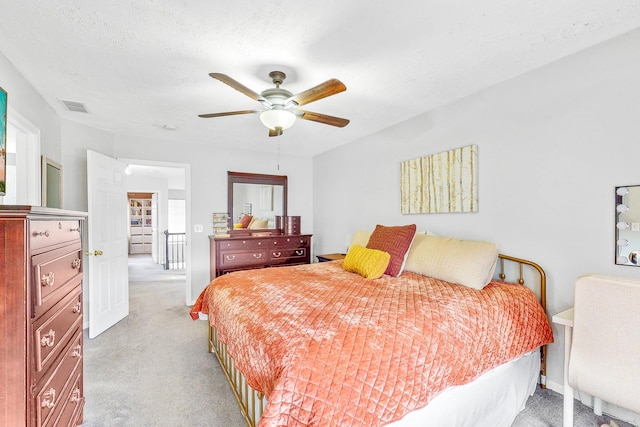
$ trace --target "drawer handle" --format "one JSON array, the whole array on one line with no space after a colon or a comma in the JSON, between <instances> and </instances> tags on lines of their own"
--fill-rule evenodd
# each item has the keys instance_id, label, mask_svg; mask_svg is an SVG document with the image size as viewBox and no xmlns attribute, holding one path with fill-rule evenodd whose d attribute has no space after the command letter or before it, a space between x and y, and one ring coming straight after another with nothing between
<instances>
[{"instance_id":1,"label":"drawer handle","mask_svg":"<svg viewBox=\"0 0 640 427\"><path fill-rule=\"evenodd\" d=\"M273 252L272 255L277 258L281 256L281 252Z\"/></svg>"},{"instance_id":2,"label":"drawer handle","mask_svg":"<svg viewBox=\"0 0 640 427\"><path fill-rule=\"evenodd\" d=\"M43 393L43 399L41 403L41 407L43 408L47 408L52 409L55 405L56 395L56 391L54 388L50 388L49 390Z\"/></svg>"},{"instance_id":3,"label":"drawer handle","mask_svg":"<svg viewBox=\"0 0 640 427\"><path fill-rule=\"evenodd\" d=\"M51 347L54 345L55 341L55 335L56 335L54 330L49 330L49 332L43 336L41 338L41 347Z\"/></svg>"},{"instance_id":4,"label":"drawer handle","mask_svg":"<svg viewBox=\"0 0 640 427\"><path fill-rule=\"evenodd\" d=\"M74 313L80 313L82 306L81 302L78 302L73 306L72 311Z\"/></svg>"},{"instance_id":5,"label":"drawer handle","mask_svg":"<svg viewBox=\"0 0 640 427\"><path fill-rule=\"evenodd\" d=\"M304 254L304 250L296 250L295 253L296 255L300 256Z\"/></svg>"},{"instance_id":6,"label":"drawer handle","mask_svg":"<svg viewBox=\"0 0 640 427\"><path fill-rule=\"evenodd\" d=\"M47 230L43 232L34 232L33 235L37 237L37 236L41 236L48 237L50 236L50 234L48 230Z\"/></svg>"},{"instance_id":7,"label":"drawer handle","mask_svg":"<svg viewBox=\"0 0 640 427\"><path fill-rule=\"evenodd\" d=\"M228 261L232 261L235 260L235 255L225 255L225 259Z\"/></svg>"},{"instance_id":8,"label":"drawer handle","mask_svg":"<svg viewBox=\"0 0 640 427\"><path fill-rule=\"evenodd\" d=\"M80 232L80 228L79 227L77 228L72 228L68 231L73 232L78 232L78 233Z\"/></svg>"},{"instance_id":9,"label":"drawer handle","mask_svg":"<svg viewBox=\"0 0 640 427\"><path fill-rule=\"evenodd\" d=\"M75 388L70 398L70 401L76 403L78 403L81 399L81 395L80 390L79 388Z\"/></svg>"},{"instance_id":10,"label":"drawer handle","mask_svg":"<svg viewBox=\"0 0 640 427\"><path fill-rule=\"evenodd\" d=\"M253 256L254 258L259 259L262 257L262 253L254 253Z\"/></svg>"},{"instance_id":11,"label":"drawer handle","mask_svg":"<svg viewBox=\"0 0 640 427\"><path fill-rule=\"evenodd\" d=\"M78 258L79 259L74 259L71 264L72 269L80 269L81 264L81 260Z\"/></svg>"},{"instance_id":12,"label":"drawer handle","mask_svg":"<svg viewBox=\"0 0 640 427\"><path fill-rule=\"evenodd\" d=\"M49 272L51 273L46 274L41 277L41 284L43 287L48 286L53 286L55 282L55 273L53 272Z\"/></svg>"},{"instance_id":13,"label":"drawer handle","mask_svg":"<svg viewBox=\"0 0 640 427\"><path fill-rule=\"evenodd\" d=\"M82 354L82 346L79 344L73 348L71 356L74 358L80 357Z\"/></svg>"}]
</instances>

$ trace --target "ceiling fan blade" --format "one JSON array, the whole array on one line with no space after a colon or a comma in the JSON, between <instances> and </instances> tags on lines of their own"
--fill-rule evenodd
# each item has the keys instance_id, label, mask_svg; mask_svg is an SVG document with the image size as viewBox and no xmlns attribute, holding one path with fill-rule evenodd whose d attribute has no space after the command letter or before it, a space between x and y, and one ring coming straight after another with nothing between
<instances>
[{"instance_id":1,"label":"ceiling fan blade","mask_svg":"<svg viewBox=\"0 0 640 427\"><path fill-rule=\"evenodd\" d=\"M205 118L220 117L224 116L237 115L244 114L259 113L259 111L255 110L243 110L241 111L236 111L228 112L216 113L202 114L198 115L198 117Z\"/></svg>"},{"instance_id":2,"label":"ceiling fan blade","mask_svg":"<svg viewBox=\"0 0 640 427\"><path fill-rule=\"evenodd\" d=\"M296 113L303 113L298 117L301 119L309 120L338 127L343 127L349 124L350 120L333 116L301 110L296 111Z\"/></svg>"},{"instance_id":3,"label":"ceiling fan blade","mask_svg":"<svg viewBox=\"0 0 640 427\"><path fill-rule=\"evenodd\" d=\"M220 81L235 89L253 99L262 103L266 102L270 105L272 104L259 94L245 86L228 76L224 74L218 73L208 73L211 77Z\"/></svg>"},{"instance_id":4,"label":"ceiling fan blade","mask_svg":"<svg viewBox=\"0 0 640 427\"><path fill-rule=\"evenodd\" d=\"M299 93L289 98L285 101L285 105L289 104L293 102L299 106L304 105L335 94L345 91L346 87L343 83L336 79L331 79L305 91Z\"/></svg>"}]
</instances>

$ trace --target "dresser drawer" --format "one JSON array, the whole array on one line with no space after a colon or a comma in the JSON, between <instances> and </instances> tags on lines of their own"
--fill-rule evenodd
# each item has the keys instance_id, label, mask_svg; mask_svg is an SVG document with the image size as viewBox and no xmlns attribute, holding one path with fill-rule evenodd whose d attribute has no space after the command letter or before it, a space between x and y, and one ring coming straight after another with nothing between
<instances>
[{"instance_id":1,"label":"dresser drawer","mask_svg":"<svg viewBox=\"0 0 640 427\"><path fill-rule=\"evenodd\" d=\"M48 310L55 302L59 300L61 295L66 293L71 285L82 279L82 253L80 241L65 247L37 255L32 257L32 262L34 274L33 279L34 311L35 318L39 316Z\"/></svg>"},{"instance_id":2,"label":"dresser drawer","mask_svg":"<svg viewBox=\"0 0 640 427\"><path fill-rule=\"evenodd\" d=\"M56 425L56 421L63 411L68 401L76 395L78 398L82 398L81 390L74 393L74 389L79 389L78 384L80 377L81 369L77 369L81 364L82 357L74 357L70 354L66 354L65 357L61 358L56 368L51 370L51 375L43 381L42 385L36 388L36 397L35 401L37 417L37 425L41 426Z\"/></svg>"},{"instance_id":3,"label":"dresser drawer","mask_svg":"<svg viewBox=\"0 0 640 427\"><path fill-rule=\"evenodd\" d=\"M298 264L303 263L308 257L309 259L307 248L302 248L294 249L270 250L270 265Z\"/></svg>"},{"instance_id":4,"label":"dresser drawer","mask_svg":"<svg viewBox=\"0 0 640 427\"><path fill-rule=\"evenodd\" d=\"M59 426L71 426L75 427L77 425L81 415L84 404L83 385L82 373L77 373L75 381L69 390L69 394L65 394L64 407L53 424L47 423L46 426L52 425Z\"/></svg>"},{"instance_id":5,"label":"dresser drawer","mask_svg":"<svg viewBox=\"0 0 640 427\"><path fill-rule=\"evenodd\" d=\"M237 268L245 266L264 265L267 261L267 250L253 250L255 251L241 252L229 252L225 251L220 254L221 268L224 269L228 269Z\"/></svg>"},{"instance_id":6,"label":"dresser drawer","mask_svg":"<svg viewBox=\"0 0 640 427\"><path fill-rule=\"evenodd\" d=\"M270 244L272 250L282 248L282 249L291 248L309 247L310 238L307 236L289 236L287 237L275 237L271 239Z\"/></svg>"},{"instance_id":7,"label":"dresser drawer","mask_svg":"<svg viewBox=\"0 0 640 427\"><path fill-rule=\"evenodd\" d=\"M44 370L53 363L59 354L65 350L65 345L78 328L82 327L82 296L80 286L52 308L51 316L34 322L33 332L34 342L35 366L35 372L37 373Z\"/></svg>"},{"instance_id":8,"label":"dresser drawer","mask_svg":"<svg viewBox=\"0 0 640 427\"><path fill-rule=\"evenodd\" d=\"M75 360L83 358L83 341L82 330L80 329L76 331L76 335L72 339L61 351L63 359L70 360ZM52 357L47 360L48 364L44 365L42 370L36 372L36 384L40 384L43 380L51 371L47 369L49 364L54 363L57 358L56 357Z\"/></svg>"},{"instance_id":9,"label":"dresser drawer","mask_svg":"<svg viewBox=\"0 0 640 427\"><path fill-rule=\"evenodd\" d=\"M267 241L263 239L232 239L226 240L219 243L219 248L223 254L228 252L226 251L232 251L255 250L266 249Z\"/></svg>"},{"instance_id":10,"label":"dresser drawer","mask_svg":"<svg viewBox=\"0 0 640 427\"><path fill-rule=\"evenodd\" d=\"M30 247L32 251L62 243L76 241L80 241L81 232L80 221L76 220L65 220L61 221L51 220L34 220L30 222Z\"/></svg>"}]
</instances>

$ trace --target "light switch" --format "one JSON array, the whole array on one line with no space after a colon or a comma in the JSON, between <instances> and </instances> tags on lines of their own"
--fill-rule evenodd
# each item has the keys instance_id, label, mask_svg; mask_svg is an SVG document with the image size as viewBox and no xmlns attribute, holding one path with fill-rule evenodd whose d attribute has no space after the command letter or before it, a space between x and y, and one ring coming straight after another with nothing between
<instances>
[{"instance_id":1,"label":"light switch","mask_svg":"<svg viewBox=\"0 0 640 427\"><path fill-rule=\"evenodd\" d=\"M640 223L638 222L632 222L631 225L631 231L640 231Z\"/></svg>"},{"instance_id":2,"label":"light switch","mask_svg":"<svg viewBox=\"0 0 640 427\"><path fill-rule=\"evenodd\" d=\"M203 232L203 225L194 225L194 232L200 233Z\"/></svg>"}]
</instances>

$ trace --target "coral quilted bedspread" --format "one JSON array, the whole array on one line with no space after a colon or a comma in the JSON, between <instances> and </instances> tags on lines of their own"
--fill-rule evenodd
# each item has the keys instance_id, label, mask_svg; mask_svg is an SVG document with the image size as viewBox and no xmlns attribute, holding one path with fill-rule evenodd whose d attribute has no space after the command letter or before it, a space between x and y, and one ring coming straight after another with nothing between
<instances>
[{"instance_id":1,"label":"coral quilted bedspread","mask_svg":"<svg viewBox=\"0 0 640 427\"><path fill-rule=\"evenodd\" d=\"M396 278L385 276L374 281L342 270L342 260L301 266L242 271L218 277L202 293L192 311L192 317L201 312L206 314L249 384L266 395L268 400L259 427L289 426L382 426L401 418L410 411L423 407L436 395L450 386L465 384L487 371L553 340L548 319L533 293L524 286L493 282L480 291L407 272Z\"/></svg>"}]
</instances>

